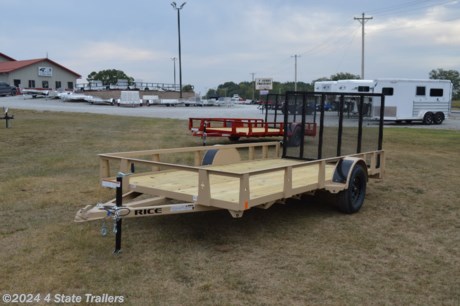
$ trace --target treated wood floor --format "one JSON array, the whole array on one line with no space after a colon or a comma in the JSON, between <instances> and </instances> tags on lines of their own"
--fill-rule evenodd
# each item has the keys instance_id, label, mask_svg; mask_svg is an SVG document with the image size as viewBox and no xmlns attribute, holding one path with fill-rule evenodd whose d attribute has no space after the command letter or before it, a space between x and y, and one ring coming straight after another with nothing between
<instances>
[{"instance_id":1,"label":"treated wood floor","mask_svg":"<svg viewBox=\"0 0 460 306\"><path fill-rule=\"evenodd\" d=\"M210 127L212 128L207 128L207 132L214 132L212 131L231 133L233 128L229 127L224 127L218 128ZM240 128L236 128L236 133L242 134L249 135L249 128L245 127L238 127ZM261 127L263 128L252 128L252 133L262 133L266 132L265 128ZM268 128L267 131L269 133L280 133L283 131L282 130L274 128Z\"/></svg>"},{"instance_id":2,"label":"treated wood floor","mask_svg":"<svg viewBox=\"0 0 460 306\"><path fill-rule=\"evenodd\" d=\"M153 195L156 191L160 190L180 195L197 196L199 187L198 172L178 170L169 170L167 171L151 172L147 174L131 177L129 183L137 187L141 187L145 190L151 189ZM249 184L250 200L271 195L276 193L283 192L285 168L278 170L274 170L263 173L250 175ZM230 174L243 174L252 171L270 169L274 167L285 167L305 163L297 160L279 159L265 159L267 160L249 161L234 164L214 166L208 166L205 168L224 172ZM230 176L223 174L210 174L210 182L211 198L230 202L239 203L240 182L239 178ZM317 184L319 168L319 164L306 164L292 169L292 188L297 188ZM333 165L326 165L326 181L331 180L335 166Z\"/></svg>"}]
</instances>

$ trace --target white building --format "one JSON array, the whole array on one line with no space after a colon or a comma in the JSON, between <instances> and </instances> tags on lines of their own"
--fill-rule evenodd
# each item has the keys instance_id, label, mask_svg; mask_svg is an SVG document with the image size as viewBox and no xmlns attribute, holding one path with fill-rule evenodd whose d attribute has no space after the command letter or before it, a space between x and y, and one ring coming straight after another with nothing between
<instances>
[{"instance_id":1,"label":"white building","mask_svg":"<svg viewBox=\"0 0 460 306\"><path fill-rule=\"evenodd\" d=\"M32 88L61 89L72 90L75 88L76 80L82 77L81 75L47 58L43 58L27 60L16 60L0 52L0 81L5 82L22 89L27 88Z\"/></svg>"}]
</instances>

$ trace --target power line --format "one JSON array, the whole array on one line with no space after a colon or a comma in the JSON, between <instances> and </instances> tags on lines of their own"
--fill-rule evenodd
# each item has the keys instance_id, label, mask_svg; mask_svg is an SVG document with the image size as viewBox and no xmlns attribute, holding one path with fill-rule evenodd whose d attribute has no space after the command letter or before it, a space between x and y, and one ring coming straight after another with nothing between
<instances>
[{"instance_id":1,"label":"power line","mask_svg":"<svg viewBox=\"0 0 460 306\"><path fill-rule=\"evenodd\" d=\"M429 3L434 1L432 0L419 0L415 1L411 1L397 5L379 9L375 10L370 10L367 12L379 17L390 15L395 16L393 15L398 15L403 14L407 17L407 13L414 13L417 11L425 9L432 8L445 5L450 3L454 3L453 0L445 0L443 1L435 0L434 3Z\"/></svg>"},{"instance_id":2,"label":"power line","mask_svg":"<svg viewBox=\"0 0 460 306\"><path fill-rule=\"evenodd\" d=\"M407 16L407 12L415 13L420 10L437 7L456 2L453 0L411 0L402 2L396 5L392 5L370 10L364 10L369 14L371 14L375 17L380 17L388 15L395 17L401 16L402 15ZM335 50L341 50L345 53L350 43L349 35L350 24L346 23L318 43L311 46L310 48L299 54L299 56L308 56L318 54L327 50L332 46L334 46ZM288 57L286 57L277 64L270 67L266 67L266 72L271 71L269 72L275 75L289 70L289 65L287 65ZM457 17L444 20L446 22L460 19ZM362 62L361 76L364 77L364 66ZM360 16L357 20L362 20ZM411 27L412 26L407 26L403 28Z\"/></svg>"}]
</instances>

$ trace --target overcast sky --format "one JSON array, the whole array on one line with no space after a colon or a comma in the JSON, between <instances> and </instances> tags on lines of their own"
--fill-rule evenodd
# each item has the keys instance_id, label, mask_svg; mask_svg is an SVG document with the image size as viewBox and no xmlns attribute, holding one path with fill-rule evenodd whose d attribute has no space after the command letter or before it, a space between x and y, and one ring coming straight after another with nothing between
<instances>
[{"instance_id":1,"label":"overcast sky","mask_svg":"<svg viewBox=\"0 0 460 306\"><path fill-rule=\"evenodd\" d=\"M252 80L252 72L256 77L269 77L279 82L294 81L294 55L298 55L298 81L310 82L321 77L328 77L338 72L361 73L361 23L353 18L363 15L374 18L365 23L365 77L428 78L429 71L438 68L460 70L460 0L454 0L257 0L188 0L181 12L182 72L184 85L191 84L202 94L226 81L240 82ZM174 83L173 57L178 57L177 13L168 0L0 0L1 13L0 24L0 52L19 60L47 57L82 75L83 82L89 73L105 69L119 69L139 81L169 83Z\"/></svg>"}]
</instances>

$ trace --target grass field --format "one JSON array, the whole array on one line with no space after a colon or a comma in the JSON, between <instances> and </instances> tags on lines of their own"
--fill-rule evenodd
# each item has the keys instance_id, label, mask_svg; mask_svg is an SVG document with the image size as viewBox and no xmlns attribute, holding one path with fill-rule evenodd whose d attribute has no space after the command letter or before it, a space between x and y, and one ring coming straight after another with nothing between
<instances>
[{"instance_id":1,"label":"grass field","mask_svg":"<svg viewBox=\"0 0 460 306\"><path fill-rule=\"evenodd\" d=\"M453 100L452 103L452 109L458 110L459 108L460 110L460 100Z\"/></svg>"},{"instance_id":2,"label":"grass field","mask_svg":"<svg viewBox=\"0 0 460 306\"><path fill-rule=\"evenodd\" d=\"M361 305L386 304L411 305L460 305L460 168L459 164L460 132L424 129L390 128L384 131L384 148L387 153L386 176L384 180L370 182L365 203L361 211L353 215L343 215L325 204L291 200L285 205L276 205L268 210L251 209L240 219L234 219L225 211L125 220L123 224L123 254L113 256L114 236L100 237L101 222L77 224L73 222L76 211L86 205L110 199L114 192L98 187L98 153L199 145L200 139L189 136L186 121L47 112L16 111L9 130L0 125L0 295L17 293L85 295L90 294L123 296L126 305ZM208 140L212 144L222 140Z\"/></svg>"}]
</instances>

